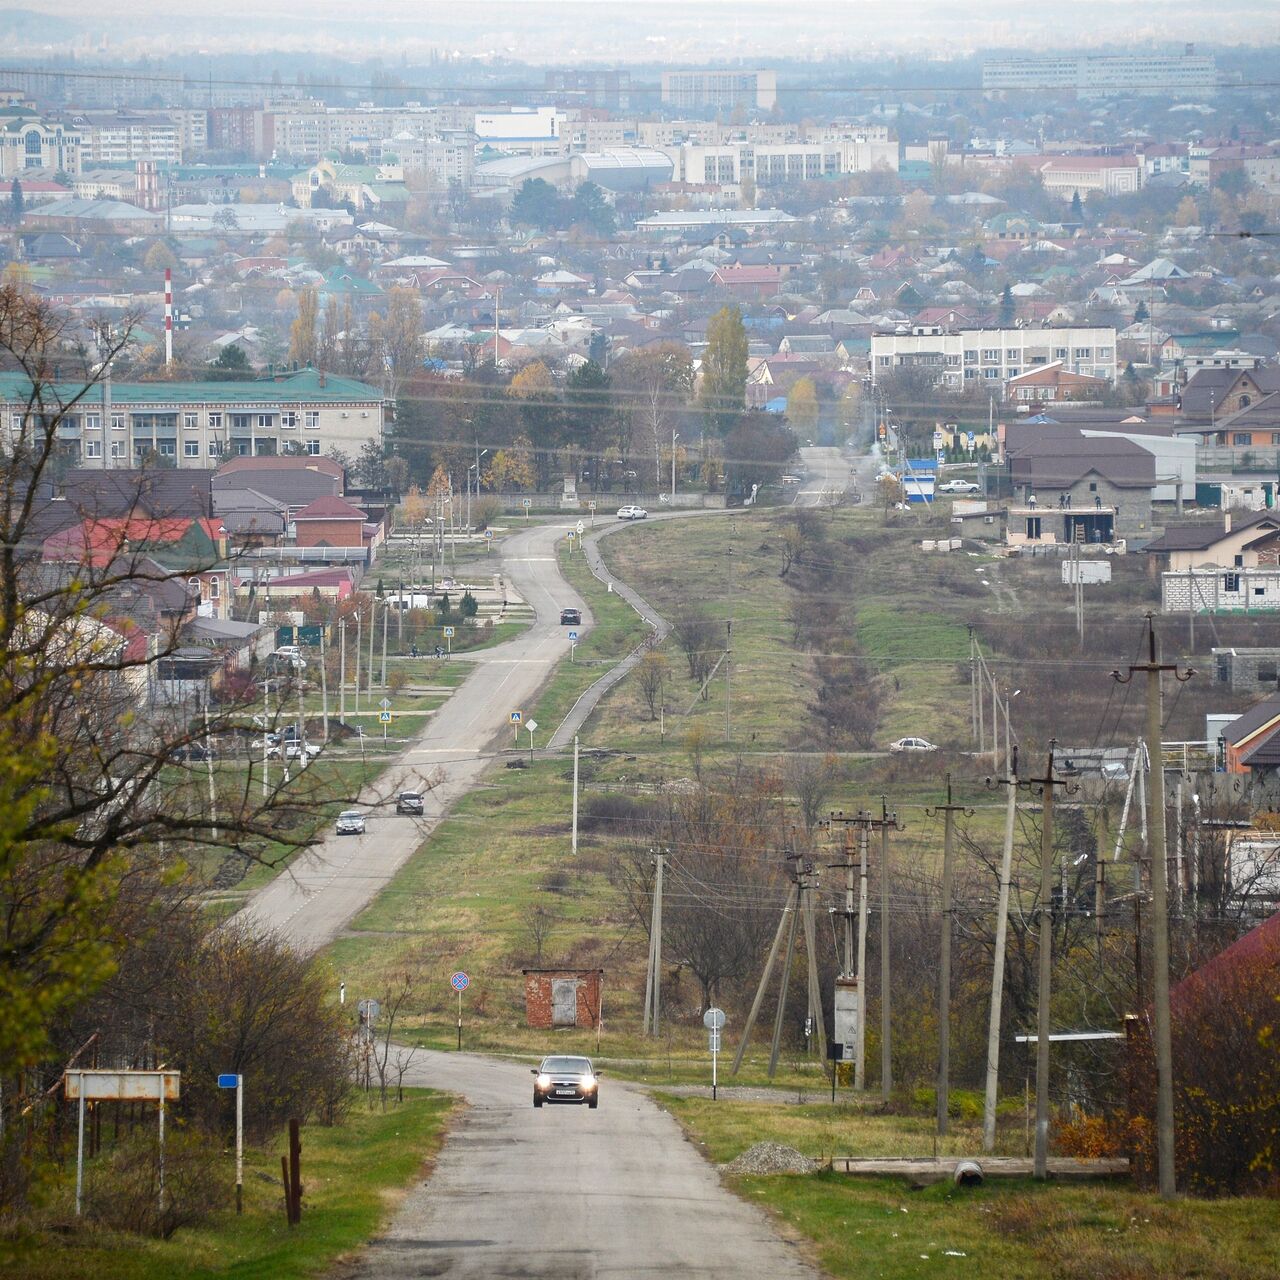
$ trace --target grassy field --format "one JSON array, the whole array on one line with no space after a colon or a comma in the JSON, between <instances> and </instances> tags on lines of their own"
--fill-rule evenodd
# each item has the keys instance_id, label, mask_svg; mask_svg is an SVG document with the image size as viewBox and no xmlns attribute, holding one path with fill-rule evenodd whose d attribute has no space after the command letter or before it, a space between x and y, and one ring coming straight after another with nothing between
<instances>
[{"instance_id":1,"label":"grassy field","mask_svg":"<svg viewBox=\"0 0 1280 1280\"><path fill-rule=\"evenodd\" d=\"M983 1280L1021 1280L1032 1276L1068 1280L1239 1280L1280 1274L1280 1246L1273 1200L1181 1201L1167 1205L1121 1182L1040 1185L1028 1180L994 1180L974 1189L959 1189L946 1182L914 1190L902 1179L867 1179L821 1171L814 1175L725 1176L735 1191L765 1208L808 1244L808 1250L831 1276L842 1277L982 1276ZM659 1096L711 1161L728 1162L756 1141L779 1141L820 1159L853 1151L868 1155L933 1155L932 1123L924 1118L871 1114L849 1107L787 1107ZM944 1155L979 1151L980 1126L960 1118L938 1150ZM1021 1126L1011 1114L998 1146L1001 1152L1021 1153Z\"/></svg>"},{"instance_id":2,"label":"grassy field","mask_svg":"<svg viewBox=\"0 0 1280 1280\"><path fill-rule=\"evenodd\" d=\"M181 1230L168 1242L107 1233L52 1228L23 1236L0 1239L0 1273L14 1280L165 1280L178 1275L198 1280L248 1276L256 1280L296 1280L328 1274L335 1263L366 1243L393 1211L401 1195L438 1149L453 1103L447 1095L409 1089L404 1104L384 1112L356 1103L344 1125L331 1128L308 1126L303 1129L302 1177L305 1189L301 1224L290 1229L283 1218L279 1157L287 1147L285 1135L263 1148L245 1150L244 1215L237 1217L232 1206L234 1163L227 1155L226 1205L205 1225ZM65 1186L52 1213L60 1228L69 1222Z\"/></svg>"}]
</instances>

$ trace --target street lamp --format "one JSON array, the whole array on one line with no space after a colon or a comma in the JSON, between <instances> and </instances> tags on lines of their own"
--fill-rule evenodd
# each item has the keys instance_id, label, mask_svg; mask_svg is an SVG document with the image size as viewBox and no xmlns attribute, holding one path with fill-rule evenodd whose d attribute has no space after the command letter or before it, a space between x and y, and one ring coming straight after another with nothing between
<instances>
[{"instance_id":1,"label":"street lamp","mask_svg":"<svg viewBox=\"0 0 1280 1280\"><path fill-rule=\"evenodd\" d=\"M477 453L475 463L469 466L467 474L467 527L469 535L472 529L471 512L471 474L474 470L476 476L475 485L476 498L478 502L480 477L479 472L481 459L488 454L490 450L486 449Z\"/></svg>"},{"instance_id":2,"label":"street lamp","mask_svg":"<svg viewBox=\"0 0 1280 1280\"><path fill-rule=\"evenodd\" d=\"M672 435L671 466L671 481L670 502L673 509L676 489L676 443L680 437L673 428Z\"/></svg>"}]
</instances>

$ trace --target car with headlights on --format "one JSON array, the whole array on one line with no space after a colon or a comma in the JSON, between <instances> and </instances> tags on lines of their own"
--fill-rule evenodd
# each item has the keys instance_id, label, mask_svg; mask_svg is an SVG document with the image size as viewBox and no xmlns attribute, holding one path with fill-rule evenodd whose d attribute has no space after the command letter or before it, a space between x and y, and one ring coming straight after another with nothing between
<instances>
[{"instance_id":1,"label":"car with headlights on","mask_svg":"<svg viewBox=\"0 0 1280 1280\"><path fill-rule=\"evenodd\" d=\"M422 792L407 790L399 793L396 803L396 813L401 815L422 816L424 812L424 800Z\"/></svg>"},{"instance_id":2,"label":"car with headlights on","mask_svg":"<svg viewBox=\"0 0 1280 1280\"><path fill-rule=\"evenodd\" d=\"M597 1108L599 1096L598 1084L600 1073L595 1071L590 1060L585 1057L565 1055L554 1055L544 1058L540 1066L531 1070L534 1077L533 1106L538 1109L545 1103L560 1103L585 1104L592 1109Z\"/></svg>"}]
</instances>

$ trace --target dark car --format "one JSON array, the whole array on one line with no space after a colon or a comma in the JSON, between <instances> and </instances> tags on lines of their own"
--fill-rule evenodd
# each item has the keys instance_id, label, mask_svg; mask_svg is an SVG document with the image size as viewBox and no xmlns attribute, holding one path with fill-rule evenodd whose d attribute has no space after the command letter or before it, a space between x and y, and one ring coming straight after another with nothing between
<instances>
[{"instance_id":1,"label":"dark car","mask_svg":"<svg viewBox=\"0 0 1280 1280\"><path fill-rule=\"evenodd\" d=\"M598 1105L598 1072L594 1071L590 1060L584 1057L555 1055L544 1058L539 1068L531 1069L535 1077L533 1100L534 1108L541 1107L545 1102L583 1104L594 1110Z\"/></svg>"},{"instance_id":2,"label":"dark car","mask_svg":"<svg viewBox=\"0 0 1280 1280\"><path fill-rule=\"evenodd\" d=\"M581 624L582 619L581 610L574 608L566 608L561 610L560 615L560 624L576 626Z\"/></svg>"},{"instance_id":3,"label":"dark car","mask_svg":"<svg viewBox=\"0 0 1280 1280\"><path fill-rule=\"evenodd\" d=\"M396 803L396 814L419 815L424 814L424 800L421 792L411 791L399 792Z\"/></svg>"}]
</instances>

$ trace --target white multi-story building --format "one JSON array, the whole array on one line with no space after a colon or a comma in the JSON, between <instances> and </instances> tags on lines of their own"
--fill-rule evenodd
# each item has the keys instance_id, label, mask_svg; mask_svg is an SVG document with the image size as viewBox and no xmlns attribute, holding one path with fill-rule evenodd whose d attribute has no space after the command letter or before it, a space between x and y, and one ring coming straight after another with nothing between
<instances>
[{"instance_id":1,"label":"white multi-story building","mask_svg":"<svg viewBox=\"0 0 1280 1280\"><path fill-rule=\"evenodd\" d=\"M898 142L879 138L871 139L843 138L824 142L761 143L741 140L723 141L717 145L686 144L660 148L672 159L675 182L736 184L751 179L760 187L785 186L843 174L866 172L875 167L898 171Z\"/></svg>"},{"instance_id":2,"label":"white multi-story building","mask_svg":"<svg viewBox=\"0 0 1280 1280\"><path fill-rule=\"evenodd\" d=\"M909 330L873 334L871 341L871 368L873 383L899 369L925 369L933 373L937 384L952 392L976 385L989 386L995 394L1002 394L1006 382L1039 366L1059 362L1072 372L1115 381L1117 374L1116 329L1108 326L1082 326L962 329L950 333L940 326L917 326Z\"/></svg>"},{"instance_id":3,"label":"white multi-story building","mask_svg":"<svg viewBox=\"0 0 1280 1280\"><path fill-rule=\"evenodd\" d=\"M712 108L730 110L740 107L770 110L776 105L777 97L776 71L767 70L706 69L694 70L664 71L661 76L661 100L664 105L685 109Z\"/></svg>"},{"instance_id":4,"label":"white multi-story building","mask_svg":"<svg viewBox=\"0 0 1280 1280\"><path fill-rule=\"evenodd\" d=\"M564 113L551 106L476 112L474 130L480 145L488 144L510 154L537 156L566 154L570 137Z\"/></svg>"},{"instance_id":5,"label":"white multi-story building","mask_svg":"<svg viewBox=\"0 0 1280 1280\"><path fill-rule=\"evenodd\" d=\"M1082 54L1047 57L1013 57L983 63L982 84L983 90L1054 89L1074 90L1079 97L1096 97L1120 94L1177 94L1185 92L1199 96L1215 93L1218 83L1216 63L1212 56L1195 54L1191 45L1181 54L1164 54L1153 52L1112 55Z\"/></svg>"},{"instance_id":6,"label":"white multi-story building","mask_svg":"<svg viewBox=\"0 0 1280 1280\"><path fill-rule=\"evenodd\" d=\"M28 169L44 169L64 172L73 177L81 174L83 157L83 136L79 129L64 122L42 117L33 111L18 106L0 110L0 177L7 179L21 176Z\"/></svg>"},{"instance_id":7,"label":"white multi-story building","mask_svg":"<svg viewBox=\"0 0 1280 1280\"><path fill-rule=\"evenodd\" d=\"M84 137L83 163L89 167L134 163L140 160L148 160L168 164L179 164L183 157L182 139L184 127L165 113L143 113L121 110L117 112L83 112L72 117L72 123L81 130Z\"/></svg>"}]
</instances>

